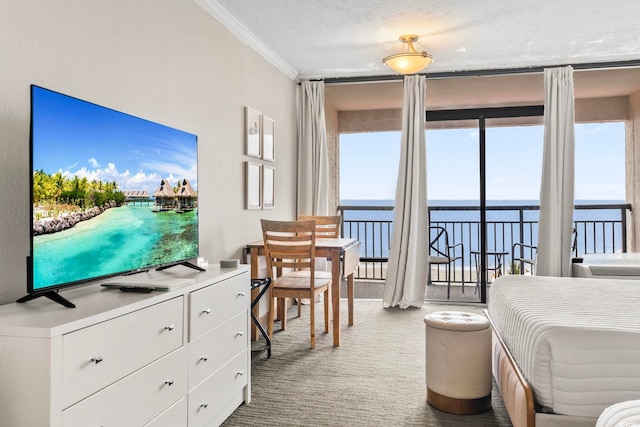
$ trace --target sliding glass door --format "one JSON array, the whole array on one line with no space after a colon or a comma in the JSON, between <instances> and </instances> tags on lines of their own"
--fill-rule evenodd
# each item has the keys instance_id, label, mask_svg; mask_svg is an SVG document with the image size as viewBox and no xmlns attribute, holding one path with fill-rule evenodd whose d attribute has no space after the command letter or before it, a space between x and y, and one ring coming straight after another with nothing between
<instances>
[{"instance_id":1,"label":"sliding glass door","mask_svg":"<svg viewBox=\"0 0 640 427\"><path fill-rule=\"evenodd\" d=\"M464 264L452 265L452 275L446 276L447 298L442 298L440 293L427 290L427 299L487 303L487 285L512 267L513 246L516 241L521 242L527 234L531 238L534 229L524 230L525 221L532 221L533 204L537 205L541 164L542 137L541 125L543 110L542 106L459 110L427 111L427 175L431 227L442 227L455 238L449 238L451 246L460 240L464 246ZM432 280L436 270L440 275L443 266L430 264ZM438 197L447 197L449 203L443 207ZM440 196L441 187L447 189L447 196ZM431 287L440 282L431 280ZM524 204L526 199L532 204Z\"/></svg>"},{"instance_id":2,"label":"sliding glass door","mask_svg":"<svg viewBox=\"0 0 640 427\"><path fill-rule=\"evenodd\" d=\"M459 302L480 302L480 294L476 279L474 253L478 249L480 216L479 201L479 174L478 127L477 120L465 123L444 120L430 123L426 131L427 173L427 187L430 233L430 254L429 273L426 296L428 300L445 300Z\"/></svg>"}]
</instances>

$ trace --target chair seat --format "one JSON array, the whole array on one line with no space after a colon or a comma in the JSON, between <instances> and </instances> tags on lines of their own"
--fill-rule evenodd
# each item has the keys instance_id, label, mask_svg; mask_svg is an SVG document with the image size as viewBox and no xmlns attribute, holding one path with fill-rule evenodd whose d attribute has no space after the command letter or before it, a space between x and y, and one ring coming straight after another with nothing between
<instances>
[{"instance_id":1,"label":"chair seat","mask_svg":"<svg viewBox=\"0 0 640 427\"><path fill-rule=\"evenodd\" d=\"M315 273L315 278L316 280L321 279L327 279L331 280L332 278L332 273L330 272L324 271L320 271L316 270ZM290 277L300 277L309 278L309 271L303 271L296 271L285 274Z\"/></svg>"},{"instance_id":2,"label":"chair seat","mask_svg":"<svg viewBox=\"0 0 640 427\"><path fill-rule=\"evenodd\" d=\"M306 290L310 290L310 273L307 271L295 271L276 278L272 286L274 290L286 288L287 289ZM315 272L314 288L316 289L324 287L328 287L331 283L331 273L323 272Z\"/></svg>"},{"instance_id":3,"label":"chair seat","mask_svg":"<svg viewBox=\"0 0 640 427\"><path fill-rule=\"evenodd\" d=\"M428 258L428 263L433 264L449 264L449 258L438 256L434 256L430 255Z\"/></svg>"}]
</instances>

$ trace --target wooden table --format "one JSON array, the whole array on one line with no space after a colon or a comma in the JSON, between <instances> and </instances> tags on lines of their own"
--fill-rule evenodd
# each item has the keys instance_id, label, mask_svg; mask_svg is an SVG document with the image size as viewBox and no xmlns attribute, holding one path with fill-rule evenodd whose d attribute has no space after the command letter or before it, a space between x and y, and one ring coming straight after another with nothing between
<instances>
[{"instance_id":1,"label":"wooden table","mask_svg":"<svg viewBox=\"0 0 640 427\"><path fill-rule=\"evenodd\" d=\"M317 238L315 252L317 257L326 258L332 260L332 276L331 297L333 320L333 341L334 347L340 346L340 304L341 270L343 275L347 278L348 300L348 324L353 326L353 301L354 297L353 282L353 275L358 266L359 262L360 242L354 239L348 238ZM264 254L264 241L257 241L247 245L250 254L251 278L255 279L259 278L258 257Z\"/></svg>"}]
</instances>

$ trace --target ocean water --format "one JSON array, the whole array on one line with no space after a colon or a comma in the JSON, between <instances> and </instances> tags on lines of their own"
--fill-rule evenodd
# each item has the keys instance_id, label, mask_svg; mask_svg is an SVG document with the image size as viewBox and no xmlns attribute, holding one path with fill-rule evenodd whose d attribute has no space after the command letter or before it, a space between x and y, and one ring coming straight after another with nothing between
<instances>
[{"instance_id":1,"label":"ocean water","mask_svg":"<svg viewBox=\"0 0 640 427\"><path fill-rule=\"evenodd\" d=\"M442 211L432 210L431 222L468 221L478 221L480 217L479 210L459 211ZM574 214L574 220L600 220L619 219L619 210L585 210L575 209ZM393 220L393 211L367 211L351 210L346 212L345 219L349 220L354 218L365 219ZM467 206L479 207L480 203L478 200L428 200L428 207L445 207L452 206L456 207ZM350 206L371 206L394 207L394 200L373 200L341 200L339 205ZM538 206L540 201L530 200L487 200L487 206ZM518 220L518 212L510 211L494 211L488 210L487 215L487 221L511 221ZM626 203L622 200L577 200L575 205L614 204ZM525 211L525 221L537 221L539 215L537 210Z\"/></svg>"},{"instance_id":2,"label":"ocean water","mask_svg":"<svg viewBox=\"0 0 640 427\"><path fill-rule=\"evenodd\" d=\"M622 247L620 225L594 226L590 221L616 221L620 219L620 209L587 210L574 209L574 220L577 224L579 254L601 252L619 252ZM393 222L394 210L348 210L343 213L344 221L359 221L357 226L345 227L345 235L357 238L361 241L361 257L388 257L391 228L377 225L376 221ZM519 223L520 219L518 210L487 210L488 231L487 236L488 250L511 251L511 247L514 242L522 242L537 245L537 224L539 212L535 210L523 210L523 220L526 224L523 238L519 236ZM451 243L463 242L465 249L465 258L470 259L470 251L479 249L479 234L478 225L468 223L480 223L480 210L441 210L431 209L430 220L432 225L444 225L449 233ZM428 200L429 207L463 207L470 206L479 207L479 200ZM394 200L342 200L340 204L344 206L372 206L393 207ZM486 206L538 206L540 202L532 200L489 200ZM576 205L587 204L623 204L621 200L576 201ZM584 221L590 222L586 227Z\"/></svg>"},{"instance_id":3,"label":"ocean water","mask_svg":"<svg viewBox=\"0 0 640 427\"><path fill-rule=\"evenodd\" d=\"M132 270L145 266L150 266L194 257L198 255L198 241L197 210L179 214L172 211L154 213L151 206L124 206L109 209L97 217L79 223L71 229L47 235L33 236L33 254L34 289Z\"/></svg>"}]
</instances>

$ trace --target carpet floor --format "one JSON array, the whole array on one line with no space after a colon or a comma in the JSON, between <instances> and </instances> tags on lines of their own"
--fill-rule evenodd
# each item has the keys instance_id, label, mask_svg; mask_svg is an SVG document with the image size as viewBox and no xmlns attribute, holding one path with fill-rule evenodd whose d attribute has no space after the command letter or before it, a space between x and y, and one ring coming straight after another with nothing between
<instances>
[{"instance_id":1,"label":"carpet floor","mask_svg":"<svg viewBox=\"0 0 640 427\"><path fill-rule=\"evenodd\" d=\"M323 333L322 316L322 304L316 305L316 349L309 349L308 306L303 306L302 318L295 318L297 312L295 306L288 311L287 330L274 332L271 359L266 359L266 352L255 356L252 366L252 402L241 406L224 422L223 426L419 426L437 427L480 426L506 427L511 425L495 383L492 395L492 409L484 414L460 416L442 412L430 406L426 401L425 366L425 333L424 316L430 312L444 310L457 310L481 313L481 307L448 305L426 303L421 309L384 309L380 300L356 299L354 311L355 325L347 326L346 300L341 306L342 338L340 347L333 348L332 335ZM264 341L259 340L253 344L255 349L264 345Z\"/></svg>"}]
</instances>

